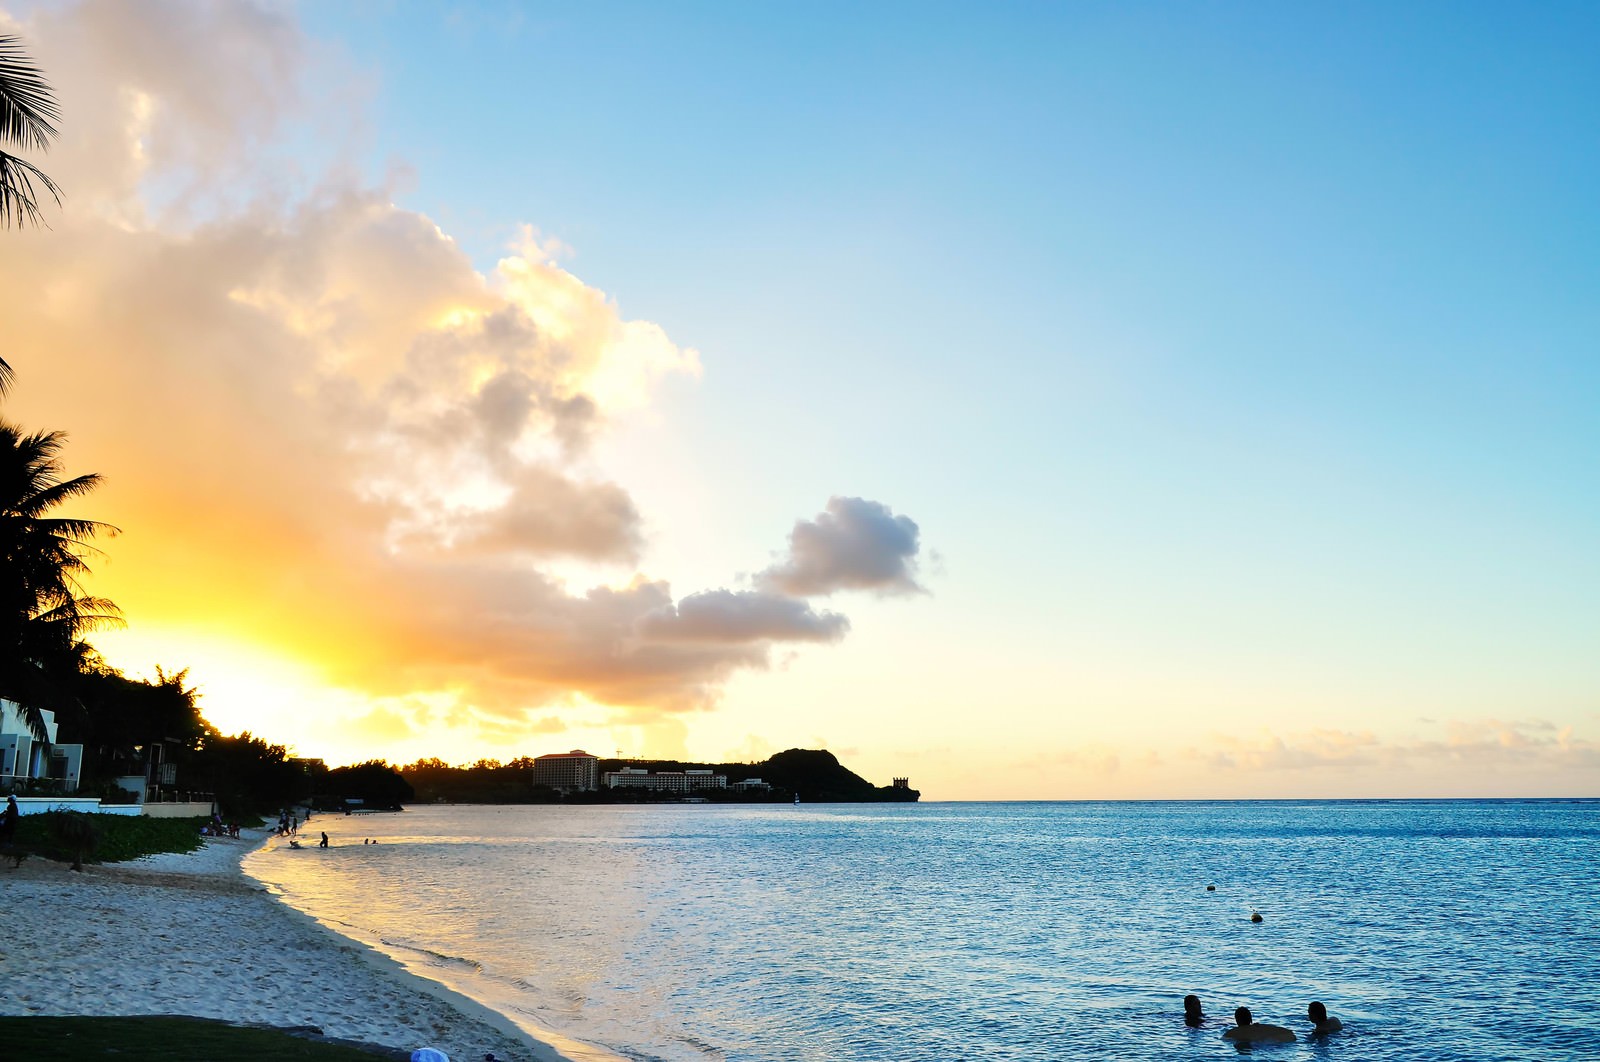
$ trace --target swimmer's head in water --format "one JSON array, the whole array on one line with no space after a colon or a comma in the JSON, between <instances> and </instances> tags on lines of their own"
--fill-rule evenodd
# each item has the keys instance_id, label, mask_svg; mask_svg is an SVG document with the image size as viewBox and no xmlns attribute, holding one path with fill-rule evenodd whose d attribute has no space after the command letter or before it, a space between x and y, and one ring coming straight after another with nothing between
<instances>
[{"instance_id":1,"label":"swimmer's head in water","mask_svg":"<svg viewBox=\"0 0 1600 1062\"><path fill-rule=\"evenodd\" d=\"M1308 1007L1308 1016L1311 1021L1317 1024L1321 1024L1327 1021L1327 1012L1324 1004L1319 1001L1312 1001Z\"/></svg>"},{"instance_id":2,"label":"swimmer's head in water","mask_svg":"<svg viewBox=\"0 0 1600 1062\"><path fill-rule=\"evenodd\" d=\"M1191 994L1185 996L1183 1001L1185 1013L1191 1015L1197 1015L1201 1013L1202 1009L1201 1000L1195 995Z\"/></svg>"},{"instance_id":3,"label":"swimmer's head in water","mask_svg":"<svg viewBox=\"0 0 1600 1062\"><path fill-rule=\"evenodd\" d=\"M1237 1025L1241 1027L1247 1026L1251 1024L1253 1019L1249 1008L1241 1006L1236 1009L1234 1016Z\"/></svg>"}]
</instances>

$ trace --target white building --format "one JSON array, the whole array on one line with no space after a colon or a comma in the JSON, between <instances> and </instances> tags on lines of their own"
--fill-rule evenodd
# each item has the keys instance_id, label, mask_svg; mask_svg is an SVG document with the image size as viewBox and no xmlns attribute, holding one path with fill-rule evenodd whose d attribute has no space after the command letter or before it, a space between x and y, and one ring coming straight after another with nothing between
<instances>
[{"instance_id":1,"label":"white building","mask_svg":"<svg viewBox=\"0 0 1600 1062\"><path fill-rule=\"evenodd\" d=\"M83 748L82 744L56 744L58 729L53 710L40 711L45 725L46 738L41 742L27 725L24 710L15 702L0 698L0 789L22 789L29 780L49 779L57 782L62 793L73 793L77 791L81 774Z\"/></svg>"},{"instance_id":2,"label":"white building","mask_svg":"<svg viewBox=\"0 0 1600 1062\"><path fill-rule=\"evenodd\" d=\"M532 783L564 791L593 791L599 788L598 758L582 750L573 750L567 753L546 754L535 758Z\"/></svg>"},{"instance_id":3,"label":"white building","mask_svg":"<svg viewBox=\"0 0 1600 1062\"><path fill-rule=\"evenodd\" d=\"M643 768L625 768L619 771L606 772L603 777L604 784L610 788L638 788L677 792L689 792L710 789L727 789L727 777L705 769L697 769L680 772L664 771L652 773Z\"/></svg>"}]
</instances>

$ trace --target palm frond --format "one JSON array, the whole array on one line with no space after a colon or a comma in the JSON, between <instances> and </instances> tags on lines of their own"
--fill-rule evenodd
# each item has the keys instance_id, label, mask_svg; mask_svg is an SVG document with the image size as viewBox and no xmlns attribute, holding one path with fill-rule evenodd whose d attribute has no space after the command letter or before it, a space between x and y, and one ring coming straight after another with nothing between
<instances>
[{"instance_id":1,"label":"palm frond","mask_svg":"<svg viewBox=\"0 0 1600 1062\"><path fill-rule=\"evenodd\" d=\"M39 210L40 188L49 193L59 207L61 200L60 190L53 180L32 164L16 156L0 151L0 225L21 227L30 222L35 225L44 224Z\"/></svg>"},{"instance_id":2,"label":"palm frond","mask_svg":"<svg viewBox=\"0 0 1600 1062\"><path fill-rule=\"evenodd\" d=\"M16 510L18 514L32 517L44 512L73 498L88 494L99 485L101 477L97 474L88 474L69 481L49 484L25 499L20 499Z\"/></svg>"},{"instance_id":3,"label":"palm frond","mask_svg":"<svg viewBox=\"0 0 1600 1062\"><path fill-rule=\"evenodd\" d=\"M79 634L92 630L125 627L126 622L119 607L108 599L96 597L76 597L58 604L33 618L34 622L52 625L75 640Z\"/></svg>"},{"instance_id":4,"label":"palm frond","mask_svg":"<svg viewBox=\"0 0 1600 1062\"><path fill-rule=\"evenodd\" d=\"M17 145L25 150L46 150L57 134L54 122L59 119L59 112L48 83L23 48L18 37L6 35L0 37L0 140Z\"/></svg>"}]
</instances>

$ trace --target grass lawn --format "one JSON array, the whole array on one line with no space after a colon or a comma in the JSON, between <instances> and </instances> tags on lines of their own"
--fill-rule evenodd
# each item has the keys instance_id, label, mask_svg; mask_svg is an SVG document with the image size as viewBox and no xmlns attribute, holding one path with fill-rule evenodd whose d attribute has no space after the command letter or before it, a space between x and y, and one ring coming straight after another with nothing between
<instances>
[{"instance_id":1,"label":"grass lawn","mask_svg":"<svg viewBox=\"0 0 1600 1062\"><path fill-rule=\"evenodd\" d=\"M3 1057L34 1062L50 1060L115 1059L119 1062L275 1062L286 1059L302 1059L314 1062L372 1062L376 1059L409 1059L408 1051L364 1050L338 1043L321 1042L272 1029L242 1028L200 1018L142 1016L138 1017L0 1017L0 1041Z\"/></svg>"}]
</instances>

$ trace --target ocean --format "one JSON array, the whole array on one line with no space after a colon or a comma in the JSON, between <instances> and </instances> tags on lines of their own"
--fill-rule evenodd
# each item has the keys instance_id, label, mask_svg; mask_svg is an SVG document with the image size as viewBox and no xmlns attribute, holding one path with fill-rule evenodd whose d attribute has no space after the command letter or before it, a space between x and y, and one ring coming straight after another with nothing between
<instances>
[{"instance_id":1,"label":"ocean","mask_svg":"<svg viewBox=\"0 0 1600 1062\"><path fill-rule=\"evenodd\" d=\"M1242 1052L1284 1060L1600 1060L1600 801L1266 801L1260 802L951 803L903 805L438 806L385 815L317 816L305 829L330 833L329 850L268 848L249 856L244 868L295 907L534 1030L551 1031L626 1059L672 1062L876 1062L1226 1059ZM1303 1035L1295 1045L1237 1047L1219 1039L1237 1005ZM1345 1023L1341 1034L1307 1041L1306 1003L1317 998ZM1181 998L1200 995L1209 1019L1199 1030L1183 1025Z\"/></svg>"}]
</instances>

